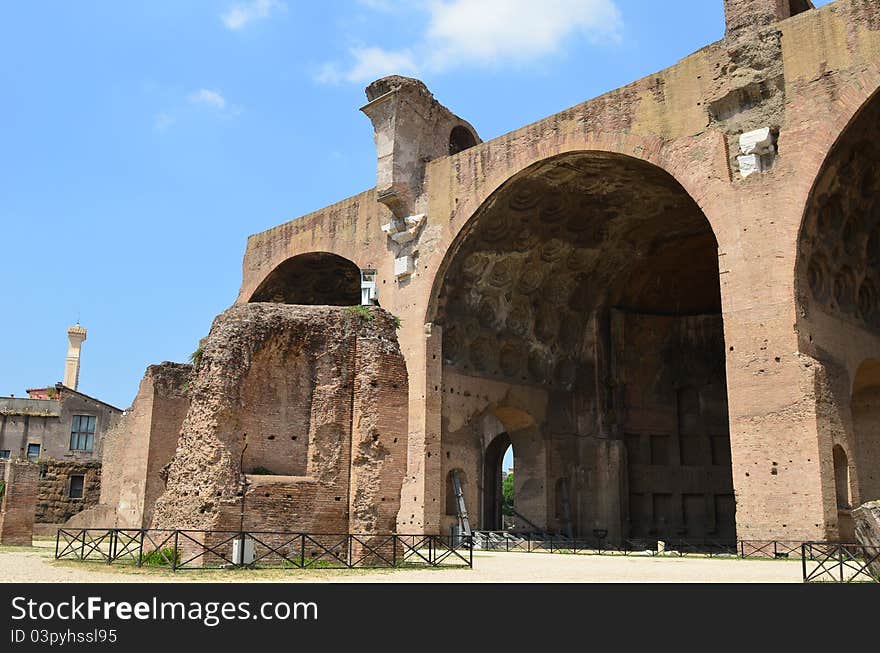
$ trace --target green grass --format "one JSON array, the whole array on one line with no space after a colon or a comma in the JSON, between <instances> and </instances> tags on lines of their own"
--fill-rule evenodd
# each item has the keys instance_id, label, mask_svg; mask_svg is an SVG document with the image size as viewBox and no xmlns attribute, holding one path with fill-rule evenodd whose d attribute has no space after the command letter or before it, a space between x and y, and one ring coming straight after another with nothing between
<instances>
[{"instance_id":1,"label":"green grass","mask_svg":"<svg viewBox=\"0 0 880 653\"><path fill-rule=\"evenodd\" d=\"M359 318L362 322L371 322L374 318L374 316L370 310L369 306L359 305L347 307L347 311L352 315Z\"/></svg>"}]
</instances>

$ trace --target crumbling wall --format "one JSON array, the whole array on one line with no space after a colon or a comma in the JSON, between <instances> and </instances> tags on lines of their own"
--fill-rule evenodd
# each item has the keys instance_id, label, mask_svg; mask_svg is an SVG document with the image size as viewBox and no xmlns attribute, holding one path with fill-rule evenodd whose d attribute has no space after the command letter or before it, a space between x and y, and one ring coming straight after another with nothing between
<instances>
[{"instance_id":1,"label":"crumbling wall","mask_svg":"<svg viewBox=\"0 0 880 653\"><path fill-rule=\"evenodd\" d=\"M175 453L181 428L189 406L188 389L193 366L168 362L147 368L132 406L105 437L102 458L103 470L99 501L87 501L92 507L73 517L67 525L73 527L103 527L142 528L150 525L154 503L165 489L164 470Z\"/></svg>"},{"instance_id":2,"label":"crumbling wall","mask_svg":"<svg viewBox=\"0 0 880 653\"><path fill-rule=\"evenodd\" d=\"M0 544L15 546L32 546L38 479L38 468L36 464L16 460L4 462L2 475L3 487L2 501L0 501Z\"/></svg>"},{"instance_id":3,"label":"crumbling wall","mask_svg":"<svg viewBox=\"0 0 880 653\"><path fill-rule=\"evenodd\" d=\"M167 489L155 506L153 527L219 530L297 531L313 533L392 532L400 505L400 489L405 471L407 384L405 365L397 343L395 320L383 310L267 304L250 304L233 307L217 318L206 341L191 389L191 405L184 423L178 449L168 469ZM286 474L250 467L258 459L248 459L252 446L264 461L273 450L274 466Z\"/></svg>"},{"instance_id":4,"label":"crumbling wall","mask_svg":"<svg viewBox=\"0 0 880 653\"><path fill-rule=\"evenodd\" d=\"M101 489L102 471L101 463L97 461L83 462L48 460L39 462L39 478L35 521L39 524L61 524L82 511L99 503ZM81 497L72 497L70 490L72 476L83 476L83 489Z\"/></svg>"}]
</instances>

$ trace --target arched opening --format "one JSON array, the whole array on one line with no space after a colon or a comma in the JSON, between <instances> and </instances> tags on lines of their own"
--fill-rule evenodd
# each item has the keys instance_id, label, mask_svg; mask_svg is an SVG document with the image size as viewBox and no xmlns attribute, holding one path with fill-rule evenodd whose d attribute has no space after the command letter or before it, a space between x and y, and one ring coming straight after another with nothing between
<instances>
[{"instance_id":1,"label":"arched opening","mask_svg":"<svg viewBox=\"0 0 880 653\"><path fill-rule=\"evenodd\" d=\"M463 229L438 274L431 320L442 332L442 436L444 447L461 461L476 454L472 447L485 447L487 489L496 484L498 446L486 444L482 415L494 411L516 444L517 511L535 528L586 535L605 530L615 539L634 535L696 538L735 538L735 529L717 243L706 216L678 182L662 169L640 160L610 153L584 152L547 159L513 178L486 201ZM517 405L534 419L514 429L500 413L505 405ZM561 516L560 479L566 479L569 517ZM498 523L490 506L485 504L488 523Z\"/></svg>"},{"instance_id":2,"label":"arched opening","mask_svg":"<svg viewBox=\"0 0 880 653\"><path fill-rule=\"evenodd\" d=\"M816 426L821 436L832 438L846 448L833 453L835 484L839 492L847 491L847 505L855 505L880 497L880 474L876 471L880 462L880 365L872 360L880 348L880 144L877 139L880 122L880 92L874 94L851 120L829 152L816 179L805 209L799 240L795 282L797 291L799 348L820 362L824 372L816 381L824 385L815 392L823 401ZM845 540L852 523L846 508L832 504L833 498L826 494L825 513L831 516L837 507L840 536ZM826 459L824 482L830 483L831 461ZM845 471L849 478L844 485L838 475ZM841 465L845 455L849 465Z\"/></svg>"},{"instance_id":3,"label":"arched opening","mask_svg":"<svg viewBox=\"0 0 880 653\"><path fill-rule=\"evenodd\" d=\"M287 260L272 271L260 285L251 298L251 304L260 302L305 305L352 306L361 304L361 272L354 263L338 255L322 252L316 252L299 255Z\"/></svg>"},{"instance_id":4,"label":"arched opening","mask_svg":"<svg viewBox=\"0 0 880 653\"><path fill-rule=\"evenodd\" d=\"M511 444L507 449L502 458L502 516L503 526L505 529L514 528L516 524L514 517L516 513L514 463L514 454L513 447Z\"/></svg>"},{"instance_id":5,"label":"arched opening","mask_svg":"<svg viewBox=\"0 0 880 653\"><path fill-rule=\"evenodd\" d=\"M830 152L816 181L805 213L799 241L796 281L801 320L807 326L802 331L805 349L815 352L825 351L834 354L835 343L840 350L850 343L838 342L841 326L880 336L880 184L880 145L877 141L877 126L880 122L880 96L875 95L851 122Z\"/></svg>"},{"instance_id":6,"label":"arched opening","mask_svg":"<svg viewBox=\"0 0 880 653\"><path fill-rule=\"evenodd\" d=\"M452 129L449 141L449 154L454 155L471 148L477 144L476 136L466 127L459 125Z\"/></svg>"},{"instance_id":7,"label":"arched opening","mask_svg":"<svg viewBox=\"0 0 880 653\"><path fill-rule=\"evenodd\" d=\"M849 465L847 456L843 448L839 445L835 445L833 449L833 458L837 504L838 509L848 510L851 509L849 473Z\"/></svg>"},{"instance_id":8,"label":"arched opening","mask_svg":"<svg viewBox=\"0 0 880 653\"><path fill-rule=\"evenodd\" d=\"M854 525L852 515L849 464L847 455L842 446L835 445L832 452L837 506L839 537L843 542L854 542Z\"/></svg>"},{"instance_id":9,"label":"arched opening","mask_svg":"<svg viewBox=\"0 0 880 653\"><path fill-rule=\"evenodd\" d=\"M506 433L502 433L494 438L485 451L483 463L483 502L481 520L481 529L494 531L503 530L504 526L504 476L503 461L507 451L511 446L510 436Z\"/></svg>"},{"instance_id":10,"label":"arched opening","mask_svg":"<svg viewBox=\"0 0 880 653\"><path fill-rule=\"evenodd\" d=\"M860 366L855 378L851 404L854 440L851 450L854 454L852 460L857 482L853 505L880 499L880 360L867 360Z\"/></svg>"}]
</instances>

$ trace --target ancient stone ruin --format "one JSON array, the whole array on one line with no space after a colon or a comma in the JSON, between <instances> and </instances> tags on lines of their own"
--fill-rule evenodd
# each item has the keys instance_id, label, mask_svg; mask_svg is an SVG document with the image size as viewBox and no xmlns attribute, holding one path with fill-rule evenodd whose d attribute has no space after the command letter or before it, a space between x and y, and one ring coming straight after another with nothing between
<instances>
[{"instance_id":1,"label":"ancient stone ruin","mask_svg":"<svg viewBox=\"0 0 880 653\"><path fill-rule=\"evenodd\" d=\"M19 546L32 546L39 477L39 467L29 461L15 461L6 461L0 465L0 527L0 545Z\"/></svg>"},{"instance_id":2,"label":"ancient stone ruin","mask_svg":"<svg viewBox=\"0 0 880 653\"><path fill-rule=\"evenodd\" d=\"M181 432L177 453L167 470L167 487L155 508L152 524L158 528L191 528L209 530L238 530L243 517L246 530L352 533L394 532L406 459L406 369L396 341L393 319L380 309L358 312L343 308L252 304L235 307L218 317L203 347L190 392L191 404ZM247 483L244 514L240 497L243 472Z\"/></svg>"},{"instance_id":3,"label":"ancient stone ruin","mask_svg":"<svg viewBox=\"0 0 880 653\"><path fill-rule=\"evenodd\" d=\"M140 458L102 507L120 525L194 528L441 533L464 527L458 487L472 528L501 527L501 459L514 447L516 528L586 536L732 542L737 539L852 540L852 507L880 497L880 147L880 5L872 0L839 0L815 10L809 0L726 0L726 37L658 73L484 143L473 126L440 104L420 81L393 75L369 85L364 112L373 125L377 150L377 187L249 238L236 305L217 319L193 372L179 368L171 385L157 382L165 373L152 368L122 429L118 450Z\"/></svg>"}]
</instances>

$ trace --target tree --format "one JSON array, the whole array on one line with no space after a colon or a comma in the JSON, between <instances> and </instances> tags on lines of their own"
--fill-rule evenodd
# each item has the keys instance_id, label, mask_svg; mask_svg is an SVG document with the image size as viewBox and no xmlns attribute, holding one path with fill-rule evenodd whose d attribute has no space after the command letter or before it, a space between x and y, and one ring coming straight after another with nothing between
<instances>
[{"instance_id":1,"label":"tree","mask_svg":"<svg viewBox=\"0 0 880 653\"><path fill-rule=\"evenodd\" d=\"M510 473L505 476L502 485L502 511L505 516L513 516L514 502L514 473Z\"/></svg>"}]
</instances>

